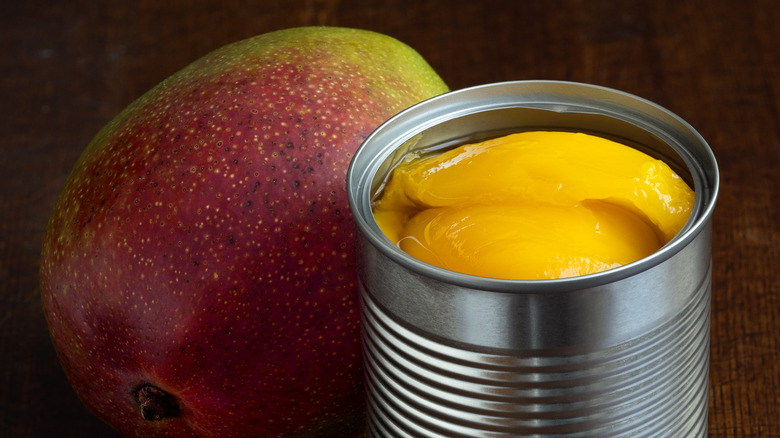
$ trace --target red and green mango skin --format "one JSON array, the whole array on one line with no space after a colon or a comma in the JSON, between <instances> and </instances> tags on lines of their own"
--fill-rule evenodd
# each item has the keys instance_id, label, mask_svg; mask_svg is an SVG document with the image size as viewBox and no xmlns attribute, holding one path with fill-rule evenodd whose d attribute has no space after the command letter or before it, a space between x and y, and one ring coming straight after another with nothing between
<instances>
[{"instance_id":1,"label":"red and green mango skin","mask_svg":"<svg viewBox=\"0 0 780 438\"><path fill-rule=\"evenodd\" d=\"M345 175L352 154L371 131L398 111L448 89L418 53L393 38L368 31L328 27L306 27L273 32L228 45L201 58L140 97L97 134L76 163L50 218L41 259L41 294L52 339L71 384L87 407L126 436L194 436L235 437L353 436L360 433L364 407L357 288L352 222L346 195ZM133 392L148 383L170 394L179 405L178 415L151 422L142 418Z\"/></svg>"}]
</instances>

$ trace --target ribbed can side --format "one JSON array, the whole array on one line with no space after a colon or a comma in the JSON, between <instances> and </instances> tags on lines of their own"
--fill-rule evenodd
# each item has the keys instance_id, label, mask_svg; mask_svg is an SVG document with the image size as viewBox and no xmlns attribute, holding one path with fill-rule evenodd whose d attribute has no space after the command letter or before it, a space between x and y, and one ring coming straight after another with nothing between
<instances>
[{"instance_id":1,"label":"ribbed can side","mask_svg":"<svg viewBox=\"0 0 780 438\"><path fill-rule=\"evenodd\" d=\"M373 299L370 291L362 290L363 338L369 401L370 434L373 438L432 437L499 437L520 436L537 437L556 436L579 437L706 437L711 283L708 271L698 289L690 295L691 300L666 322L643 335L609 348L569 355L532 351L485 352L435 339L407 326Z\"/></svg>"}]
</instances>

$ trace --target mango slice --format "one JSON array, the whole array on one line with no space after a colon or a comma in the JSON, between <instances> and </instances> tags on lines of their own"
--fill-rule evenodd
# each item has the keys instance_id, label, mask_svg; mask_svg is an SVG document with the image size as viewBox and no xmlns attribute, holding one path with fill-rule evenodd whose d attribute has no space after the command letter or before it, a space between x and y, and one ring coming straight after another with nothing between
<instances>
[{"instance_id":1,"label":"mango slice","mask_svg":"<svg viewBox=\"0 0 780 438\"><path fill-rule=\"evenodd\" d=\"M628 264L653 253L675 236L685 224L693 206L694 192L668 165L637 150L604 138L582 133L547 131L531 131L466 145L426 158L411 157L395 169L374 208L375 219L385 235L407 253L425 262L458 272L496 278L519 279L546 279L584 275Z\"/></svg>"}]
</instances>

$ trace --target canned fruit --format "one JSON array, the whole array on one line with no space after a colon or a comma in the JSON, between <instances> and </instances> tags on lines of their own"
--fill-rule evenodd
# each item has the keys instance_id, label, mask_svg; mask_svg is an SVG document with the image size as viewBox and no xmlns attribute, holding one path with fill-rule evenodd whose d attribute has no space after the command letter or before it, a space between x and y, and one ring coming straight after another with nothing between
<instances>
[{"instance_id":1,"label":"canned fruit","mask_svg":"<svg viewBox=\"0 0 780 438\"><path fill-rule=\"evenodd\" d=\"M668 165L635 149L601 137L582 133L550 131L532 131L514 134L478 143L464 145L430 157L410 156L395 168L373 210L376 221L386 236L403 250L422 261L454 271L486 277L513 279L548 279L590 274L624 265L650 255L674 237L687 221L693 206L694 192Z\"/></svg>"}]
</instances>

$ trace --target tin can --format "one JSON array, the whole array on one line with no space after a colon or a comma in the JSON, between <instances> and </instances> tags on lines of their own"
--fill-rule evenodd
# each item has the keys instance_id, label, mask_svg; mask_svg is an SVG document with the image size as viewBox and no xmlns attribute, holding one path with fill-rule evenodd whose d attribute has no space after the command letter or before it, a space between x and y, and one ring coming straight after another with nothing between
<instances>
[{"instance_id":1,"label":"tin can","mask_svg":"<svg viewBox=\"0 0 780 438\"><path fill-rule=\"evenodd\" d=\"M347 175L349 202L359 231L357 239L365 371L370 437L612 437L705 437L707 433L711 268L711 219L720 183L716 161L707 143L688 123L662 107L627 93L592 85L555 81L519 81L483 85L440 95L401 112L374 131L356 152ZM474 277L429 265L407 255L385 237L373 218L371 204L390 172L404 155L531 129L580 131L609 138L636 148L669 164L696 191L693 213L678 235L655 253L634 263L599 273L565 279L521 281Z\"/></svg>"}]
</instances>

